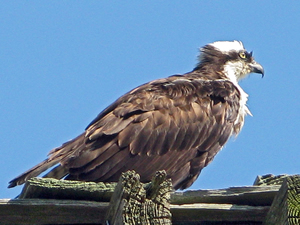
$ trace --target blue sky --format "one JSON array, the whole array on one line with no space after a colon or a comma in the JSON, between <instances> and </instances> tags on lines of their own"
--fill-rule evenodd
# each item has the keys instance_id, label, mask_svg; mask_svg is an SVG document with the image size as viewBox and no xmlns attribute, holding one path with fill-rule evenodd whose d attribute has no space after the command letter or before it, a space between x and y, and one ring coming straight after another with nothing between
<instances>
[{"instance_id":1,"label":"blue sky","mask_svg":"<svg viewBox=\"0 0 300 225\"><path fill-rule=\"evenodd\" d=\"M255 59L265 67L265 78L253 73L240 84L249 95L248 105L253 115L247 117L243 130L236 139L231 139L210 165L204 169L191 189L212 189L236 186L251 185L256 176L269 173L278 174L295 174L300 172L299 163L300 154L299 147L300 78L299 74L300 32L300 1L205 1L167 1L1 1L0 6L0 97L1 104L0 119L0 141L1 145L0 170L0 198L14 198L22 188L7 189L7 184L11 179L43 160L51 149L83 132L86 126L99 112L124 93L141 84L155 79L191 71L197 62L198 48L208 43L219 40L241 40L249 51L253 50Z\"/></svg>"}]
</instances>

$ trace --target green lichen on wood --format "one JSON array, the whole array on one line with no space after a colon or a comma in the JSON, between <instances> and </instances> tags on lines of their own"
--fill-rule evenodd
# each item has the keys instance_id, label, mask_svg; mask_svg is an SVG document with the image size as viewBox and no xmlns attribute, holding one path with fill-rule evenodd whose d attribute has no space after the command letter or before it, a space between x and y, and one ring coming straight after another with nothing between
<instances>
[{"instance_id":1,"label":"green lichen on wood","mask_svg":"<svg viewBox=\"0 0 300 225\"><path fill-rule=\"evenodd\" d=\"M265 174L267 175L257 176L256 178L253 185L260 186L280 185L282 185L283 181L288 177L291 176L286 174L277 175L269 174Z\"/></svg>"},{"instance_id":2,"label":"green lichen on wood","mask_svg":"<svg viewBox=\"0 0 300 225\"><path fill-rule=\"evenodd\" d=\"M116 183L106 183L98 182L100 183L90 182L75 181L63 180L59 180L51 178L32 178L28 181L27 181L19 197L20 199L29 198L59 199L66 199L89 200L107 202L109 202L111 196L115 189Z\"/></svg>"},{"instance_id":3,"label":"green lichen on wood","mask_svg":"<svg viewBox=\"0 0 300 225\"><path fill-rule=\"evenodd\" d=\"M288 188L287 204L288 208L288 220L289 224L300 224L300 176L292 176L287 178Z\"/></svg>"},{"instance_id":4,"label":"green lichen on wood","mask_svg":"<svg viewBox=\"0 0 300 225\"><path fill-rule=\"evenodd\" d=\"M276 197L275 198L267 215L264 224L269 225L300 225L300 175L295 175L286 177Z\"/></svg>"}]
</instances>

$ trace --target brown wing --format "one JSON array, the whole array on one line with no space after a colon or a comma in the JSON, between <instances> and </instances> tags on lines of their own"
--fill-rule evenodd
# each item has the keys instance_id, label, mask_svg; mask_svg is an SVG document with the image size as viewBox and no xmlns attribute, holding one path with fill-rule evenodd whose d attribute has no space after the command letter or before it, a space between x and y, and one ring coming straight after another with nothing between
<instances>
[{"instance_id":1,"label":"brown wing","mask_svg":"<svg viewBox=\"0 0 300 225\"><path fill-rule=\"evenodd\" d=\"M198 176L202 168L208 164L225 143L233 132L234 122L237 117L239 109L239 92L231 82L222 80L216 81L210 81L192 78L187 76L175 76L154 81L141 86L124 95L101 113L97 117L88 127L84 134L58 148L51 151L48 161L62 164L45 176L60 178L68 174L67 179L94 181L117 181L121 173L128 170L134 170L141 175L141 180L145 182L149 181L155 172L163 169L167 171L168 176L172 178L174 188L186 188L191 185ZM11 186L17 183L16 179L12 181Z\"/></svg>"}]
</instances>

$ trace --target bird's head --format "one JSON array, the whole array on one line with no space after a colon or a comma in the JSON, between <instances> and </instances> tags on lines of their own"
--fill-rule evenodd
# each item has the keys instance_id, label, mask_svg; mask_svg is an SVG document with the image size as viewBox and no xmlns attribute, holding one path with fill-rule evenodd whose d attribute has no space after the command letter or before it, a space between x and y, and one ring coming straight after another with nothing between
<instances>
[{"instance_id":1,"label":"bird's head","mask_svg":"<svg viewBox=\"0 0 300 225\"><path fill-rule=\"evenodd\" d=\"M224 72L224 73L232 82L237 82L248 75L250 73L258 73L264 75L264 70L262 66L253 59L252 52L247 52L244 47L242 42L238 41L218 41L207 45L200 49L201 53L199 57L200 62L196 68L200 68L204 66L212 68L216 71Z\"/></svg>"}]
</instances>

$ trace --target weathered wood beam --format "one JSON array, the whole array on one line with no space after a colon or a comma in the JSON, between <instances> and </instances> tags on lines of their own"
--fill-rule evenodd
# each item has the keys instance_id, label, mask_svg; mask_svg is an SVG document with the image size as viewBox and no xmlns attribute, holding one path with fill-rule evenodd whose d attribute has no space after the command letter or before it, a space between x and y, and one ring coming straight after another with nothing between
<instances>
[{"instance_id":1,"label":"weathered wood beam","mask_svg":"<svg viewBox=\"0 0 300 225\"><path fill-rule=\"evenodd\" d=\"M266 225L300 225L300 175L295 175L291 176L285 178L281 187L272 204L269 212L264 223Z\"/></svg>"},{"instance_id":2,"label":"weathered wood beam","mask_svg":"<svg viewBox=\"0 0 300 225\"><path fill-rule=\"evenodd\" d=\"M171 193L170 184L164 183L165 177L163 174L158 174L151 184L145 184L139 183L138 175L134 173L130 173L121 179L119 186L119 190L115 188L116 184L108 184L88 182L68 181L62 180L33 178L26 184L20 198L26 199L0 200L0 218L1 224L106 224L106 213L112 224L114 224L112 218L119 218L119 221L126 222L128 224L133 223L131 216L133 211L136 218L146 217L145 221L150 218L161 218L163 214L168 220L171 211L173 224L194 224L201 221L206 224L217 224L226 219L226 224L261 224L264 219L273 200L280 187L279 185L241 187L237 187L215 190L201 190ZM293 196L298 196L299 190L299 186L295 186ZM295 203L293 220L299 211ZM115 203L109 208L109 203L110 198ZM168 206L170 194L171 198L170 212ZM166 222L160 223L158 219L156 224L169 224ZM77 199L75 200L64 200L66 199ZM114 192L115 197L111 198ZM140 222L140 224L148 224L146 223Z\"/></svg>"},{"instance_id":3,"label":"weathered wood beam","mask_svg":"<svg viewBox=\"0 0 300 225\"><path fill-rule=\"evenodd\" d=\"M105 224L106 214L108 213L109 203L87 201L69 200L32 199L15 199L11 200L7 199L2 199L0 202L0 218L1 224L74 224ZM172 221L173 225L180 224L194 224L201 221L212 222L220 222L225 220L241 224L246 221L259 224L264 220L269 208L268 206L248 206L229 204L219 204L198 203L194 204L176 205L171 204L170 208L172 216Z\"/></svg>"},{"instance_id":4,"label":"weathered wood beam","mask_svg":"<svg viewBox=\"0 0 300 225\"><path fill-rule=\"evenodd\" d=\"M286 178L292 175L285 174L277 175L269 174L265 174L267 175L257 176L256 178L253 185L261 186L270 185L279 185L281 186L285 178Z\"/></svg>"},{"instance_id":5,"label":"weathered wood beam","mask_svg":"<svg viewBox=\"0 0 300 225\"><path fill-rule=\"evenodd\" d=\"M110 202L110 206L108 211L107 220L110 225L128 224L129 225L133 224L154 225L166 225L171 224L170 202L170 193L172 190L172 185L171 180L166 178L167 176L165 171L158 171L150 183L146 185L140 182L140 177L135 171L129 171L122 174Z\"/></svg>"},{"instance_id":6,"label":"weathered wood beam","mask_svg":"<svg viewBox=\"0 0 300 225\"><path fill-rule=\"evenodd\" d=\"M215 224L261 224L267 214L270 207L268 206L251 206L245 205L223 204L217 204L200 203L196 204L171 205L172 219L173 225L182 224L188 225L191 224L213 224L215 221Z\"/></svg>"},{"instance_id":7,"label":"weathered wood beam","mask_svg":"<svg viewBox=\"0 0 300 225\"><path fill-rule=\"evenodd\" d=\"M118 183L101 183L76 181L60 180L49 178L32 178L27 182L18 198L33 198L56 199L67 199L88 200L104 202L109 202L117 184ZM224 189L206 190L190 190L183 192L179 192L171 193L170 203L173 204L209 203L216 203L220 204L224 203L248 205L261 205L259 206L267 205L271 205L273 200L281 185L270 185L268 186L254 186L232 187Z\"/></svg>"},{"instance_id":8,"label":"weathered wood beam","mask_svg":"<svg viewBox=\"0 0 300 225\"><path fill-rule=\"evenodd\" d=\"M35 199L0 199L0 224L23 224L21 225L36 224L104 224L105 218L107 211L109 203L96 202L90 201L66 200Z\"/></svg>"},{"instance_id":9,"label":"weathered wood beam","mask_svg":"<svg viewBox=\"0 0 300 225\"><path fill-rule=\"evenodd\" d=\"M280 187L280 185L272 185L268 186L254 186L232 187L224 189L208 190L193 190L182 192L176 192L171 194L171 204L181 204L202 203L231 204L241 205L260 206L270 206Z\"/></svg>"},{"instance_id":10,"label":"weathered wood beam","mask_svg":"<svg viewBox=\"0 0 300 225\"><path fill-rule=\"evenodd\" d=\"M98 182L100 183L90 182L75 181L65 180L59 180L51 178L39 178L35 177L27 181L18 199L32 198L53 199L65 199L88 200L104 202L109 202L112 195L116 187L116 183L106 183Z\"/></svg>"}]
</instances>

